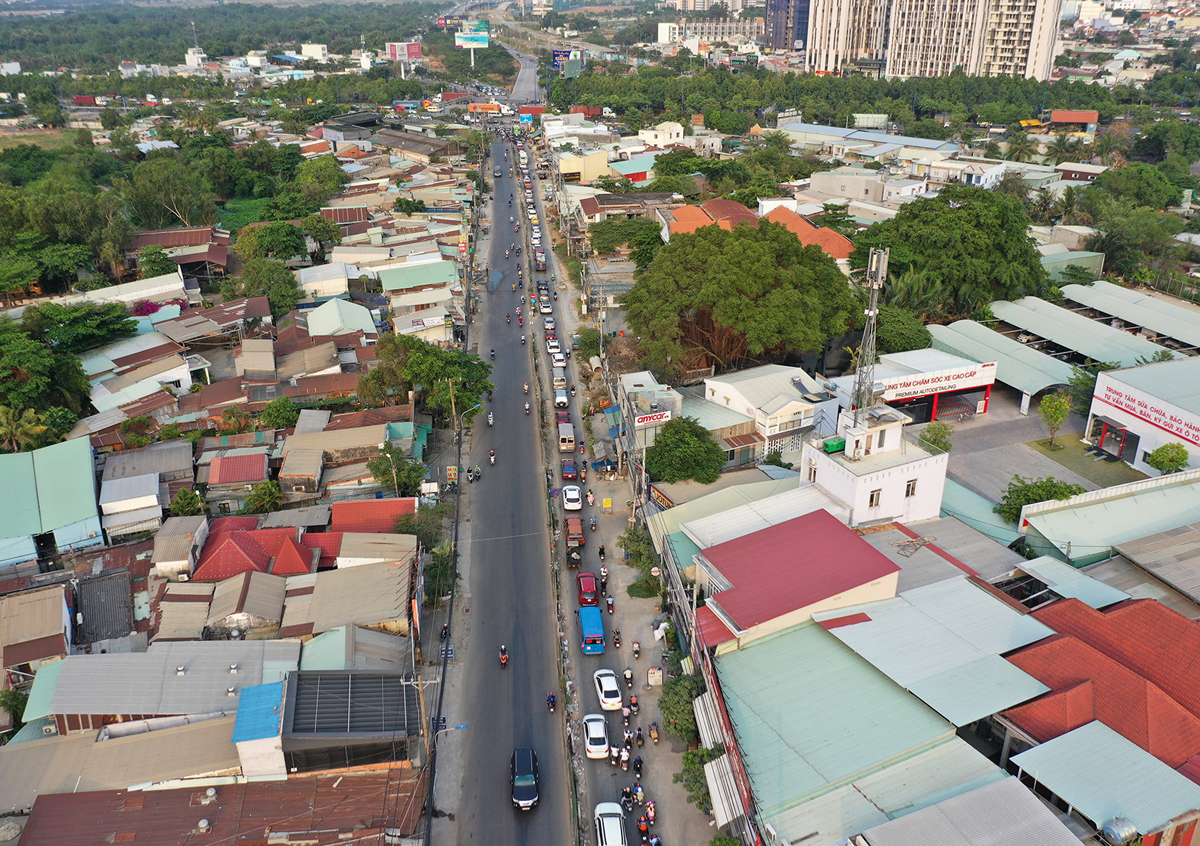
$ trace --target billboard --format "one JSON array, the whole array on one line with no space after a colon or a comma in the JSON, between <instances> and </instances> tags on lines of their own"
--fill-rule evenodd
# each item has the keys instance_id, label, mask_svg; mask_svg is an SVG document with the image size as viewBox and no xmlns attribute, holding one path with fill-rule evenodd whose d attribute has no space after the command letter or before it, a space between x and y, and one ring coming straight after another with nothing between
<instances>
[{"instance_id":1,"label":"billboard","mask_svg":"<svg viewBox=\"0 0 1200 846\"><path fill-rule=\"evenodd\" d=\"M570 59L572 50L559 50L557 49L552 51L552 63L554 71L561 71L566 62Z\"/></svg>"},{"instance_id":2,"label":"billboard","mask_svg":"<svg viewBox=\"0 0 1200 846\"><path fill-rule=\"evenodd\" d=\"M582 63L580 59L576 58L572 58L564 64L563 74L566 79L571 79L579 77L582 71Z\"/></svg>"},{"instance_id":3,"label":"billboard","mask_svg":"<svg viewBox=\"0 0 1200 846\"><path fill-rule=\"evenodd\" d=\"M439 17L437 20L439 28L455 28L460 27L466 23L466 19L459 17Z\"/></svg>"},{"instance_id":4,"label":"billboard","mask_svg":"<svg viewBox=\"0 0 1200 846\"><path fill-rule=\"evenodd\" d=\"M995 382L996 362L989 362L980 364L973 364L965 367L886 378L882 380L884 387L882 399L887 402L907 399L934 394L988 386Z\"/></svg>"},{"instance_id":5,"label":"billboard","mask_svg":"<svg viewBox=\"0 0 1200 846\"><path fill-rule=\"evenodd\" d=\"M491 22L488 20L463 21L462 27L463 31L470 32L491 32Z\"/></svg>"},{"instance_id":6,"label":"billboard","mask_svg":"<svg viewBox=\"0 0 1200 846\"><path fill-rule=\"evenodd\" d=\"M386 58L390 61L406 61L422 58L422 47L421 42L388 42L385 46L385 50Z\"/></svg>"},{"instance_id":7,"label":"billboard","mask_svg":"<svg viewBox=\"0 0 1200 846\"><path fill-rule=\"evenodd\" d=\"M532 125L532 114L519 114L519 123Z\"/></svg>"},{"instance_id":8,"label":"billboard","mask_svg":"<svg viewBox=\"0 0 1200 846\"><path fill-rule=\"evenodd\" d=\"M456 48L461 49L465 48L472 49L486 49L489 45L489 34L485 32L480 33L472 32L459 32L455 34L455 44Z\"/></svg>"},{"instance_id":9,"label":"billboard","mask_svg":"<svg viewBox=\"0 0 1200 846\"><path fill-rule=\"evenodd\" d=\"M658 425L666 422L670 420L672 415L670 410L666 410L649 414L635 416L634 423L635 428L638 429L653 425Z\"/></svg>"}]
</instances>

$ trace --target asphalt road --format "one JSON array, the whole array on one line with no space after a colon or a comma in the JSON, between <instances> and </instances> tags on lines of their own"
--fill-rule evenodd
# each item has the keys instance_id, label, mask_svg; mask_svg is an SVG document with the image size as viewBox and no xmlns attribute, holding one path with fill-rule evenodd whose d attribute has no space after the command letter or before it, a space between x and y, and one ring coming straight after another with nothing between
<instances>
[{"instance_id":1,"label":"asphalt road","mask_svg":"<svg viewBox=\"0 0 1200 846\"><path fill-rule=\"evenodd\" d=\"M533 380L528 351L519 341L522 332L532 338L530 323L518 328L515 310L524 291L510 292L516 278L516 257L505 260L504 250L517 236L507 236L497 221L488 258L493 277L502 271L502 278L488 282L488 293L471 329L481 355L495 348L493 402L485 404L495 417L494 427L488 428L485 413L476 419L469 460L483 468L483 477L471 488L471 600L455 625L469 625L471 648L462 656L465 666L462 702L454 710L470 728L459 735L465 745L463 764L462 790L456 821L462 844L544 844L573 842L566 755L561 733L562 708L550 715L545 704L546 694L557 689L555 608L549 564L547 514L537 415L525 416L522 383ZM508 767L513 748L530 745L538 754L541 777L541 803L530 812L521 812L512 807ZM517 188L506 167L502 178L496 180L496 196L504 199ZM488 169L503 161L503 145L492 144ZM511 658L507 669L498 664L499 645L506 644ZM489 467L488 449L496 449L497 463ZM513 315L511 324L505 323L505 312Z\"/></svg>"},{"instance_id":2,"label":"asphalt road","mask_svg":"<svg viewBox=\"0 0 1200 846\"><path fill-rule=\"evenodd\" d=\"M515 102L540 102L542 98L540 88L538 84L538 65L535 57L510 49L510 51L515 55L520 63L518 75L512 90L511 97Z\"/></svg>"}]
</instances>

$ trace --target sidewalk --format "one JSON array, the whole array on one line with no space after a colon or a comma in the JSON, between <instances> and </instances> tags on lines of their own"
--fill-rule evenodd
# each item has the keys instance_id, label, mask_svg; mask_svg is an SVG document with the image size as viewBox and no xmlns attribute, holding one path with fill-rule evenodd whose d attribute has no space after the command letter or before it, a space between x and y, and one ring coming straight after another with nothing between
<instances>
[{"instance_id":1,"label":"sidewalk","mask_svg":"<svg viewBox=\"0 0 1200 846\"><path fill-rule=\"evenodd\" d=\"M662 688L647 686L647 672L650 667L663 667L663 641L655 641L652 627L663 615L657 609L658 598L638 599L628 596L627 589L641 574L625 561L624 553L617 545L618 538L630 525L631 508L625 504L632 498L628 478L621 476L609 482L588 466L588 478L580 487L595 492L597 505L583 508L585 523L594 514L598 520L597 532L587 531L588 561L593 563L598 545L605 545L608 570L608 594L614 598L614 614L605 614L605 629L621 631L621 648L613 648L610 634L607 665L620 676L626 667L634 671L634 689L628 692L637 693L641 712L629 722L632 730L642 727L647 745L633 754L642 756L644 765L641 783L648 799L655 802L658 822L651 831L663 838L664 846L704 846L717 832L705 815L687 801L687 792L672 777L682 771L685 745L661 729L664 721L657 707ZM602 801L618 801L621 787L635 783L634 773L589 761L584 766L596 774L592 782L610 785L601 796L580 796L580 802L589 808ZM581 292L568 282L567 293L560 295L556 316L561 325L560 338L567 339L579 329L594 326L591 315L580 316L577 307ZM550 241L548 252L551 270L560 282L570 279ZM635 823L644 810L635 807L629 818L630 842L636 842ZM648 726L656 721L660 728L660 742L656 745L649 740ZM568 363L569 381L579 381L574 354ZM608 429L603 413L591 416L593 427ZM587 445L585 420L581 415L578 440ZM640 642L641 658L633 659L632 641ZM612 501L611 514L600 511L605 497ZM580 381L579 408L586 406ZM620 720L613 741L620 742ZM598 576L598 564L588 563L583 568L596 567ZM576 679L577 683L587 685L588 679ZM594 460L589 450L585 459Z\"/></svg>"}]
</instances>

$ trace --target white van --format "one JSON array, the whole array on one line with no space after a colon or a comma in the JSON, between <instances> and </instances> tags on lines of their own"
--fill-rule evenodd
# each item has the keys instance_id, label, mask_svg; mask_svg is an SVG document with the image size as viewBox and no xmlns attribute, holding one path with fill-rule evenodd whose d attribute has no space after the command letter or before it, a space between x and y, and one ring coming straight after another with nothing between
<instances>
[{"instance_id":1,"label":"white van","mask_svg":"<svg viewBox=\"0 0 1200 846\"><path fill-rule=\"evenodd\" d=\"M565 372L565 368L554 368L552 373L553 383L553 389L557 391L564 390L567 388L567 378Z\"/></svg>"},{"instance_id":2,"label":"white van","mask_svg":"<svg viewBox=\"0 0 1200 846\"><path fill-rule=\"evenodd\" d=\"M562 423L558 425L559 437L559 449L560 453L573 453L576 445L573 425L569 423Z\"/></svg>"},{"instance_id":3,"label":"white van","mask_svg":"<svg viewBox=\"0 0 1200 846\"><path fill-rule=\"evenodd\" d=\"M556 408L567 408L569 405L568 395L566 390L556 390L554 404Z\"/></svg>"}]
</instances>

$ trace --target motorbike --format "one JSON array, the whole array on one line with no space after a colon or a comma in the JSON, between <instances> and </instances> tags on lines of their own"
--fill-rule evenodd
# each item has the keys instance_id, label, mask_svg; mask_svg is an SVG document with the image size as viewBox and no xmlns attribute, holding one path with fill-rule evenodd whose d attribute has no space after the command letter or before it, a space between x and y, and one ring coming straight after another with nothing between
<instances>
[{"instance_id":1,"label":"motorbike","mask_svg":"<svg viewBox=\"0 0 1200 846\"><path fill-rule=\"evenodd\" d=\"M651 723L649 729L649 734L652 740L656 745L659 741L659 731L657 723Z\"/></svg>"},{"instance_id":2,"label":"motorbike","mask_svg":"<svg viewBox=\"0 0 1200 846\"><path fill-rule=\"evenodd\" d=\"M633 654L636 659L640 658L640 643L636 640L632 642L632 648Z\"/></svg>"},{"instance_id":3,"label":"motorbike","mask_svg":"<svg viewBox=\"0 0 1200 846\"><path fill-rule=\"evenodd\" d=\"M488 395L488 401L491 402L492 400L492 392L489 392Z\"/></svg>"},{"instance_id":4,"label":"motorbike","mask_svg":"<svg viewBox=\"0 0 1200 846\"><path fill-rule=\"evenodd\" d=\"M449 628L448 624L443 624L441 630L440 639L444 641L448 639L449 633Z\"/></svg>"},{"instance_id":5,"label":"motorbike","mask_svg":"<svg viewBox=\"0 0 1200 846\"><path fill-rule=\"evenodd\" d=\"M509 258L510 254L510 253L507 249L505 253L505 259Z\"/></svg>"},{"instance_id":6,"label":"motorbike","mask_svg":"<svg viewBox=\"0 0 1200 846\"><path fill-rule=\"evenodd\" d=\"M495 463L495 458L496 458L494 450L489 452L489 463L493 466Z\"/></svg>"},{"instance_id":7,"label":"motorbike","mask_svg":"<svg viewBox=\"0 0 1200 846\"><path fill-rule=\"evenodd\" d=\"M593 532L597 530L597 519L593 516L590 520L590 527Z\"/></svg>"},{"instance_id":8,"label":"motorbike","mask_svg":"<svg viewBox=\"0 0 1200 846\"><path fill-rule=\"evenodd\" d=\"M623 749L620 754L620 758L622 771L628 771L630 759L629 751L627 749Z\"/></svg>"},{"instance_id":9,"label":"motorbike","mask_svg":"<svg viewBox=\"0 0 1200 846\"><path fill-rule=\"evenodd\" d=\"M599 557L601 561L605 561L605 549L604 545L600 545L598 552L599 552ZM607 577L607 568L602 566L603 575Z\"/></svg>"},{"instance_id":10,"label":"motorbike","mask_svg":"<svg viewBox=\"0 0 1200 846\"><path fill-rule=\"evenodd\" d=\"M528 402L527 401L524 405L524 410L526 415L530 415L530 406Z\"/></svg>"},{"instance_id":11,"label":"motorbike","mask_svg":"<svg viewBox=\"0 0 1200 846\"><path fill-rule=\"evenodd\" d=\"M622 789L620 801L622 807L627 814L632 811L633 805L632 791L630 787L626 787Z\"/></svg>"},{"instance_id":12,"label":"motorbike","mask_svg":"<svg viewBox=\"0 0 1200 846\"><path fill-rule=\"evenodd\" d=\"M622 718L624 727L628 728L630 719L631 711L627 705L622 708Z\"/></svg>"},{"instance_id":13,"label":"motorbike","mask_svg":"<svg viewBox=\"0 0 1200 846\"><path fill-rule=\"evenodd\" d=\"M574 384L572 384L570 390L571 395L573 398L576 394L576 388Z\"/></svg>"},{"instance_id":14,"label":"motorbike","mask_svg":"<svg viewBox=\"0 0 1200 846\"><path fill-rule=\"evenodd\" d=\"M475 478L477 480L481 480L481 468L477 465L474 472Z\"/></svg>"},{"instance_id":15,"label":"motorbike","mask_svg":"<svg viewBox=\"0 0 1200 846\"><path fill-rule=\"evenodd\" d=\"M589 490L587 494L587 500L589 506L593 506L595 499L593 492Z\"/></svg>"},{"instance_id":16,"label":"motorbike","mask_svg":"<svg viewBox=\"0 0 1200 846\"><path fill-rule=\"evenodd\" d=\"M619 629L614 629L613 640L614 644L614 648L620 649L621 638Z\"/></svg>"},{"instance_id":17,"label":"motorbike","mask_svg":"<svg viewBox=\"0 0 1200 846\"><path fill-rule=\"evenodd\" d=\"M524 334L521 337L521 341L522 345L526 345L526 338Z\"/></svg>"},{"instance_id":18,"label":"motorbike","mask_svg":"<svg viewBox=\"0 0 1200 846\"><path fill-rule=\"evenodd\" d=\"M614 603L613 599L611 595L606 595L605 599L609 615L613 614Z\"/></svg>"},{"instance_id":19,"label":"motorbike","mask_svg":"<svg viewBox=\"0 0 1200 846\"><path fill-rule=\"evenodd\" d=\"M642 728L638 727L636 734L636 743L639 749L640 748L644 747L644 741L645 743L644 734Z\"/></svg>"},{"instance_id":20,"label":"motorbike","mask_svg":"<svg viewBox=\"0 0 1200 846\"><path fill-rule=\"evenodd\" d=\"M558 298L558 292L556 291L555 290L553 294L553 298L556 302Z\"/></svg>"},{"instance_id":21,"label":"motorbike","mask_svg":"<svg viewBox=\"0 0 1200 846\"><path fill-rule=\"evenodd\" d=\"M655 802L651 799L646 806L646 816L649 824L654 825L656 818Z\"/></svg>"},{"instance_id":22,"label":"motorbike","mask_svg":"<svg viewBox=\"0 0 1200 846\"><path fill-rule=\"evenodd\" d=\"M610 761L611 765L615 767L619 764L620 751L618 747L612 746L610 753Z\"/></svg>"},{"instance_id":23,"label":"motorbike","mask_svg":"<svg viewBox=\"0 0 1200 846\"><path fill-rule=\"evenodd\" d=\"M507 667L509 657L505 646L502 645L499 655L499 660L502 667Z\"/></svg>"},{"instance_id":24,"label":"motorbike","mask_svg":"<svg viewBox=\"0 0 1200 846\"><path fill-rule=\"evenodd\" d=\"M519 326L523 326L523 317L518 317L518 322Z\"/></svg>"},{"instance_id":25,"label":"motorbike","mask_svg":"<svg viewBox=\"0 0 1200 846\"><path fill-rule=\"evenodd\" d=\"M641 806L645 803L645 793L643 787L638 783L634 784L632 793L636 805Z\"/></svg>"},{"instance_id":26,"label":"motorbike","mask_svg":"<svg viewBox=\"0 0 1200 846\"><path fill-rule=\"evenodd\" d=\"M527 382L526 381L523 385L523 392L528 395L529 390L529 386Z\"/></svg>"},{"instance_id":27,"label":"motorbike","mask_svg":"<svg viewBox=\"0 0 1200 846\"><path fill-rule=\"evenodd\" d=\"M627 689L631 689L633 681L633 674L631 668L626 668L623 674ZM632 702L631 705L632 708Z\"/></svg>"},{"instance_id":28,"label":"motorbike","mask_svg":"<svg viewBox=\"0 0 1200 846\"><path fill-rule=\"evenodd\" d=\"M639 713L640 707L639 703L638 703L636 694L631 696L630 705L631 711L633 715L637 715Z\"/></svg>"},{"instance_id":29,"label":"motorbike","mask_svg":"<svg viewBox=\"0 0 1200 846\"><path fill-rule=\"evenodd\" d=\"M487 420L488 420L488 423L489 427L493 426L494 420L493 413L489 412Z\"/></svg>"},{"instance_id":30,"label":"motorbike","mask_svg":"<svg viewBox=\"0 0 1200 846\"><path fill-rule=\"evenodd\" d=\"M550 694L547 699L547 703L549 712L553 713L555 709L556 701L554 694Z\"/></svg>"},{"instance_id":31,"label":"motorbike","mask_svg":"<svg viewBox=\"0 0 1200 846\"><path fill-rule=\"evenodd\" d=\"M490 353L491 360L495 361L495 352L493 348Z\"/></svg>"},{"instance_id":32,"label":"motorbike","mask_svg":"<svg viewBox=\"0 0 1200 846\"><path fill-rule=\"evenodd\" d=\"M634 757L633 764L635 775L639 780L642 775L643 763L641 755Z\"/></svg>"}]
</instances>

